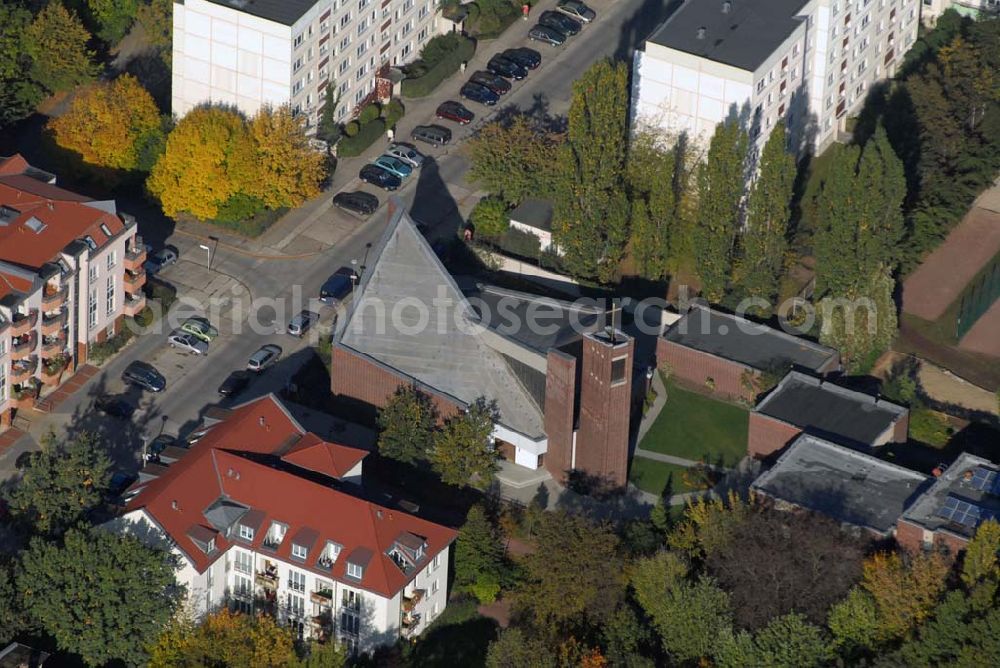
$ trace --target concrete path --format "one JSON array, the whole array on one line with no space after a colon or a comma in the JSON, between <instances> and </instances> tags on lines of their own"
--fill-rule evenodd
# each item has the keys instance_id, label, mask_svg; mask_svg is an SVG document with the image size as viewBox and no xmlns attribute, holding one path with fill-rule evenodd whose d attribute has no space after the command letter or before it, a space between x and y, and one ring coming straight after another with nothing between
<instances>
[{"instance_id":1,"label":"concrete path","mask_svg":"<svg viewBox=\"0 0 1000 668\"><path fill-rule=\"evenodd\" d=\"M634 455L643 458L684 467L692 467L705 465L704 462L697 461L642 449L636 448Z\"/></svg>"},{"instance_id":2,"label":"concrete path","mask_svg":"<svg viewBox=\"0 0 1000 668\"><path fill-rule=\"evenodd\" d=\"M651 386L656 395L653 403L645 412L641 420L637 434L636 441L636 450L638 453L638 446L642 443L643 439L659 415L665 404L667 399L667 392L660 372L654 373Z\"/></svg>"}]
</instances>

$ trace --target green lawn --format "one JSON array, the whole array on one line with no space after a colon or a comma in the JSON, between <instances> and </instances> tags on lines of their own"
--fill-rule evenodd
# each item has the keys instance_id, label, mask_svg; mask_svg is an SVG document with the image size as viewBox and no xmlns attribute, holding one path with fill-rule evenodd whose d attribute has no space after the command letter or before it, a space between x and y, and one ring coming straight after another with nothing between
<instances>
[{"instance_id":1,"label":"green lawn","mask_svg":"<svg viewBox=\"0 0 1000 668\"><path fill-rule=\"evenodd\" d=\"M722 466L733 467L746 454L747 442L748 412L745 408L706 397L678 387L669 381L666 385L668 399L652 426L639 445L642 449Z\"/></svg>"},{"instance_id":2,"label":"green lawn","mask_svg":"<svg viewBox=\"0 0 1000 668\"><path fill-rule=\"evenodd\" d=\"M662 495L668 486L671 494L678 494L698 490L685 484L685 467L656 461L637 456L632 459L629 481L642 490L657 495Z\"/></svg>"},{"instance_id":3,"label":"green lawn","mask_svg":"<svg viewBox=\"0 0 1000 668\"><path fill-rule=\"evenodd\" d=\"M467 600L451 601L442 613L422 634L415 644L407 648L406 663L410 666L424 668L456 668L460 666L481 666L485 664L486 653L489 643L496 638L497 624L495 620L479 615L475 601Z\"/></svg>"}]
</instances>

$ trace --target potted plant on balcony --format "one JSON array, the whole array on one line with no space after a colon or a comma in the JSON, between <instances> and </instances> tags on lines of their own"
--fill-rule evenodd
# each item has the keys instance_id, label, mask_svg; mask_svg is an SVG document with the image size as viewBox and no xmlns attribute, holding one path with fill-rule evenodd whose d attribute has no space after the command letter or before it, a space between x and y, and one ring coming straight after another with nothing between
<instances>
[{"instance_id":1,"label":"potted plant on balcony","mask_svg":"<svg viewBox=\"0 0 1000 668\"><path fill-rule=\"evenodd\" d=\"M68 365L68 358L63 352L50 358L43 359L43 369L42 374L46 384L57 384L61 379L62 374Z\"/></svg>"},{"instance_id":2,"label":"potted plant on balcony","mask_svg":"<svg viewBox=\"0 0 1000 668\"><path fill-rule=\"evenodd\" d=\"M26 382L16 385L12 389L12 398L16 400L19 408L31 408L34 404L34 402L38 395L39 387L36 380L32 378Z\"/></svg>"}]
</instances>

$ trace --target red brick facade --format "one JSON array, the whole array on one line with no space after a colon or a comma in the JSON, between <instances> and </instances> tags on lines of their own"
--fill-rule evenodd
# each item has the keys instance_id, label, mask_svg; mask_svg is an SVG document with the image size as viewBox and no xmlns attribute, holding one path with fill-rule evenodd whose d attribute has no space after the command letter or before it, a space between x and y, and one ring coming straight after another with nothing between
<instances>
[{"instance_id":1,"label":"red brick facade","mask_svg":"<svg viewBox=\"0 0 1000 668\"><path fill-rule=\"evenodd\" d=\"M672 373L682 380L701 387L713 387L713 393L730 399L744 399L751 402L756 396L756 390L745 382L746 374L755 379L760 374L748 366L684 346L660 337L657 341L657 366L669 365Z\"/></svg>"},{"instance_id":2,"label":"red brick facade","mask_svg":"<svg viewBox=\"0 0 1000 668\"><path fill-rule=\"evenodd\" d=\"M906 411L904 415L899 418L895 424L893 430L893 437L892 442L899 443L905 443L908 438L909 411Z\"/></svg>"},{"instance_id":3,"label":"red brick facade","mask_svg":"<svg viewBox=\"0 0 1000 668\"><path fill-rule=\"evenodd\" d=\"M564 482L572 464L575 390L576 378L576 358L557 350L549 350L547 358L547 367L544 418L545 431L548 439L547 451L544 460L545 467L557 481Z\"/></svg>"},{"instance_id":4,"label":"red brick facade","mask_svg":"<svg viewBox=\"0 0 1000 668\"><path fill-rule=\"evenodd\" d=\"M802 432L800 428L753 411L749 413L748 432L748 455L757 458L765 458L780 450L790 443L797 436Z\"/></svg>"},{"instance_id":5,"label":"red brick facade","mask_svg":"<svg viewBox=\"0 0 1000 668\"><path fill-rule=\"evenodd\" d=\"M614 487L623 487L627 483L629 430L631 413L632 370L634 343L632 339L612 344L601 338L586 336L583 341L583 363L581 379L580 414L576 448L575 468Z\"/></svg>"},{"instance_id":6,"label":"red brick facade","mask_svg":"<svg viewBox=\"0 0 1000 668\"><path fill-rule=\"evenodd\" d=\"M897 523L896 538L899 545L908 551L916 553L925 550L924 537L924 529L901 518ZM955 556L967 546L968 540L946 532L936 531L932 533L932 542L930 547L935 548L946 547L951 555Z\"/></svg>"}]
</instances>

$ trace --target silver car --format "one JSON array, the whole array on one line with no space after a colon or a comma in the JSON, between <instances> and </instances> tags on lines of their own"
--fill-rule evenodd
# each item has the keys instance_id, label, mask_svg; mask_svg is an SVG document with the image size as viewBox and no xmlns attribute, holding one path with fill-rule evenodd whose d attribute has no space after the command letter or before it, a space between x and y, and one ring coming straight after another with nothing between
<instances>
[{"instance_id":1,"label":"silver car","mask_svg":"<svg viewBox=\"0 0 1000 668\"><path fill-rule=\"evenodd\" d=\"M586 24L592 22L596 17L596 13L584 3L577 0L560 0L556 10L576 20Z\"/></svg>"},{"instance_id":2,"label":"silver car","mask_svg":"<svg viewBox=\"0 0 1000 668\"><path fill-rule=\"evenodd\" d=\"M195 355L203 355L207 354L209 347L208 343L189 334L180 330L175 330L168 338L168 342L171 348L177 348Z\"/></svg>"},{"instance_id":3,"label":"silver car","mask_svg":"<svg viewBox=\"0 0 1000 668\"><path fill-rule=\"evenodd\" d=\"M415 149L404 144L392 143L387 149L384 154L398 159L415 168L419 168L426 157Z\"/></svg>"},{"instance_id":4,"label":"silver car","mask_svg":"<svg viewBox=\"0 0 1000 668\"><path fill-rule=\"evenodd\" d=\"M293 336L302 337L307 330L320 318L319 314L313 311L303 310L292 318L287 327L287 332Z\"/></svg>"},{"instance_id":5,"label":"silver car","mask_svg":"<svg viewBox=\"0 0 1000 668\"><path fill-rule=\"evenodd\" d=\"M267 367L276 362L282 353L281 347L273 344L268 344L263 346L249 358L247 366L248 371L261 372Z\"/></svg>"}]
</instances>

